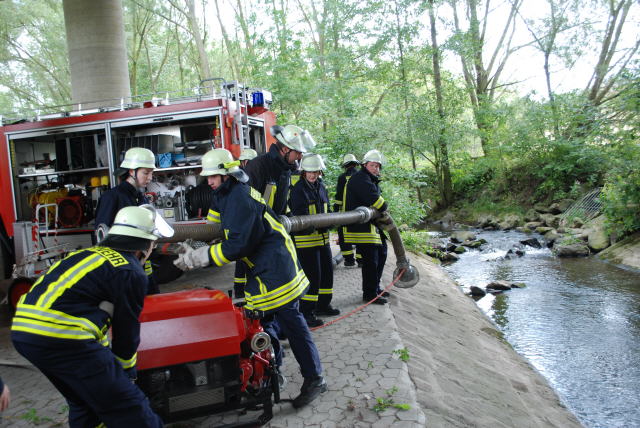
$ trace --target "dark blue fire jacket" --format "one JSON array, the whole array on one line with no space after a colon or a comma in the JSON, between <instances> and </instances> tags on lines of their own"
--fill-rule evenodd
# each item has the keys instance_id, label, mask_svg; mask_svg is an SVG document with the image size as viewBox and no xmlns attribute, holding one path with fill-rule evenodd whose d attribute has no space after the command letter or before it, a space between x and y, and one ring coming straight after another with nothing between
<instances>
[{"instance_id":1,"label":"dark blue fire jacket","mask_svg":"<svg viewBox=\"0 0 640 428\"><path fill-rule=\"evenodd\" d=\"M124 207L133 206L137 206L150 203L143 193L139 191L127 181L122 181L119 185L103 193L98 202L96 210L95 223L96 228L101 224L111 227L118 211Z\"/></svg>"},{"instance_id":2,"label":"dark blue fire jacket","mask_svg":"<svg viewBox=\"0 0 640 428\"><path fill-rule=\"evenodd\" d=\"M72 347L76 341L94 341L109 347L108 329L112 329L111 350L126 371L134 369L136 362L136 352L140 339L140 326L138 318L142 309L147 285L146 275L138 259L131 253L118 251L105 247L92 247L74 252L54 265L38 279L29 292L22 297L17 306L12 326L12 340L55 347L65 343Z\"/></svg>"},{"instance_id":3,"label":"dark blue fire jacket","mask_svg":"<svg viewBox=\"0 0 640 428\"><path fill-rule=\"evenodd\" d=\"M346 185L344 210L347 211L353 210L359 206L372 207L382 211L386 210L387 204L381 194L379 184L379 178L371 174L363 167L359 171L352 175ZM344 242L348 244L373 244L382 245L382 240L381 235L377 228L372 222L361 224L355 224L349 225L344 228Z\"/></svg>"},{"instance_id":4,"label":"dark blue fire jacket","mask_svg":"<svg viewBox=\"0 0 640 428\"><path fill-rule=\"evenodd\" d=\"M226 239L210 247L209 254L212 263L219 266L238 260L243 260L248 268L247 282L245 288L246 309L260 311L267 313L272 312L289 303L300 298L306 292L309 282L299 264L293 242L271 209L267 205L257 190L230 177L218 188L213 193L209 219L215 222L220 222Z\"/></svg>"},{"instance_id":5,"label":"dark blue fire jacket","mask_svg":"<svg viewBox=\"0 0 640 428\"><path fill-rule=\"evenodd\" d=\"M300 215L317 214L325 213L329 212L329 197L325 186L320 178L313 184L302 178L292 187L289 203L291 213L296 216ZM310 233L299 233L292 235L297 248L308 248L330 244L328 230L316 230Z\"/></svg>"},{"instance_id":6,"label":"dark blue fire jacket","mask_svg":"<svg viewBox=\"0 0 640 428\"><path fill-rule=\"evenodd\" d=\"M249 184L261 194L266 202L278 216L286 213L288 199L291 182L291 175L297 166L288 164L280 154L277 145L273 143L267 153L262 154L248 162L245 168L246 173L250 176Z\"/></svg>"},{"instance_id":7,"label":"dark blue fire jacket","mask_svg":"<svg viewBox=\"0 0 640 428\"><path fill-rule=\"evenodd\" d=\"M343 173L339 176L337 180L335 197L334 202L334 212L344 211L344 198L345 194L344 190L347 182L348 182L352 175L358 171L356 167L350 167Z\"/></svg>"}]
</instances>

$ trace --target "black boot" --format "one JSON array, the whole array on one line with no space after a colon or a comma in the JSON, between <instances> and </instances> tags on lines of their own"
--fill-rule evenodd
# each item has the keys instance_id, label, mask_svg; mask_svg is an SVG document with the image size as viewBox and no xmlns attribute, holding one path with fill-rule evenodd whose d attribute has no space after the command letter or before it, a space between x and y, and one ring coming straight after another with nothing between
<instances>
[{"instance_id":1,"label":"black boot","mask_svg":"<svg viewBox=\"0 0 640 428\"><path fill-rule=\"evenodd\" d=\"M318 318L312 313L310 314L304 314L305 319L309 328L317 327L322 325L325 324L323 320Z\"/></svg>"},{"instance_id":2,"label":"black boot","mask_svg":"<svg viewBox=\"0 0 640 428\"><path fill-rule=\"evenodd\" d=\"M383 297L380 297L376 299L378 300L373 301L373 303L371 304L383 305L388 303L387 299ZM363 302L368 302L374 299L377 296L372 296L374 297L363 297Z\"/></svg>"},{"instance_id":3,"label":"black boot","mask_svg":"<svg viewBox=\"0 0 640 428\"><path fill-rule=\"evenodd\" d=\"M322 393L327 391L327 384L322 376L318 376L313 378L305 378L302 386L300 394L293 400L293 407L298 408L302 407L310 403L318 397Z\"/></svg>"},{"instance_id":4,"label":"black boot","mask_svg":"<svg viewBox=\"0 0 640 428\"><path fill-rule=\"evenodd\" d=\"M336 308L332 307L330 304L325 307L321 307L317 308L315 312L316 312L317 315L336 316L340 314L340 310Z\"/></svg>"}]
</instances>

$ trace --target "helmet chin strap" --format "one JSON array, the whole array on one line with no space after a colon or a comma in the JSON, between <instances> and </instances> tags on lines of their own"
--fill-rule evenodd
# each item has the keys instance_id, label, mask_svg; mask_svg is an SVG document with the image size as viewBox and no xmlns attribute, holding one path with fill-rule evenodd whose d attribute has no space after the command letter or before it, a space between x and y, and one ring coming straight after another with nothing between
<instances>
[{"instance_id":1,"label":"helmet chin strap","mask_svg":"<svg viewBox=\"0 0 640 428\"><path fill-rule=\"evenodd\" d=\"M134 185L138 190L143 191L144 189L140 184L137 178L138 167L135 170L134 168L134 173L133 175L129 174L129 177L133 179L134 181Z\"/></svg>"},{"instance_id":2,"label":"helmet chin strap","mask_svg":"<svg viewBox=\"0 0 640 428\"><path fill-rule=\"evenodd\" d=\"M141 264L144 265L150 256L155 246L155 242L151 240L148 249L144 251L140 251L140 255L139 259Z\"/></svg>"}]
</instances>

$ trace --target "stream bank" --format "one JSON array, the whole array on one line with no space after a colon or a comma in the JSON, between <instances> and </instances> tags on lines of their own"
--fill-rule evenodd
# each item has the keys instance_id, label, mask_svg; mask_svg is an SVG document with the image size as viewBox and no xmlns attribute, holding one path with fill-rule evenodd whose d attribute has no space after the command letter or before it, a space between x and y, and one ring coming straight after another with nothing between
<instances>
[{"instance_id":1,"label":"stream bank","mask_svg":"<svg viewBox=\"0 0 640 428\"><path fill-rule=\"evenodd\" d=\"M392 292L391 305L400 336L409 353L409 373L417 389L417 399L426 417L428 427L555 427L570 428L583 426L563 404L543 376L510 346L497 328L447 274L442 268L426 257L412 256L412 261L420 269L421 281L414 289ZM388 265L384 277L390 274Z\"/></svg>"},{"instance_id":2,"label":"stream bank","mask_svg":"<svg viewBox=\"0 0 640 428\"><path fill-rule=\"evenodd\" d=\"M443 268L466 291L486 289L487 295L477 301L477 306L494 321L511 345L545 376L563 400L586 427L621 427L635 426L640 418L640 399L636 393L640 388L640 275L634 270L617 268L613 263L604 263L594 257L567 258L554 256L552 251L539 243L544 241L540 235L509 231L485 231L475 231L475 240L484 240L485 244L476 249L468 249L458 256L460 260ZM525 287L500 293L489 288L492 283L523 283ZM538 243L537 248L521 244L524 242ZM438 233L441 240L448 233Z\"/></svg>"}]
</instances>

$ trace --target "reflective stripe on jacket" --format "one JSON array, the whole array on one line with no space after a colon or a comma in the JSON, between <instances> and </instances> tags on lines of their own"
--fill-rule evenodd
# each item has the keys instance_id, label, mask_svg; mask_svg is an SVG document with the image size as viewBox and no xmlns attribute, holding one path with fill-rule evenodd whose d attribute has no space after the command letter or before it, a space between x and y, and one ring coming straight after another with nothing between
<instances>
[{"instance_id":1,"label":"reflective stripe on jacket","mask_svg":"<svg viewBox=\"0 0 640 428\"><path fill-rule=\"evenodd\" d=\"M356 167L350 167L342 174L338 177L337 181L335 197L334 202L334 211L344 211L344 207L345 187L351 176L357 172Z\"/></svg>"},{"instance_id":2,"label":"reflective stripe on jacket","mask_svg":"<svg viewBox=\"0 0 640 428\"><path fill-rule=\"evenodd\" d=\"M37 344L63 340L93 340L109 347L108 330L112 329L112 351L125 369L135 367L140 327L138 318L142 308L148 280L140 263L132 253L118 251L105 247L91 247L73 253L56 263L43 275L39 278L28 293L22 296L17 306L12 326L12 336L14 340ZM105 301L113 305L112 314L102 308Z\"/></svg>"},{"instance_id":3,"label":"reflective stripe on jacket","mask_svg":"<svg viewBox=\"0 0 640 428\"><path fill-rule=\"evenodd\" d=\"M387 205L380 192L379 182L379 178L371 174L363 167L359 171L352 175L346 184L345 189L345 197L344 210L349 211L361 206L372 207L382 211L386 210ZM382 240L381 233L376 226L371 222L361 224L357 224L349 225L343 228L344 242L348 244L369 244L382 245Z\"/></svg>"},{"instance_id":4,"label":"reflective stripe on jacket","mask_svg":"<svg viewBox=\"0 0 640 428\"><path fill-rule=\"evenodd\" d=\"M329 199L327 191L321 179L320 177L313 185L304 179L300 179L292 188L289 202L289 206L292 214L296 216L300 215L319 214L329 212ZM294 233L293 236L296 248L309 248L326 245L330 244L328 230L315 230L309 234Z\"/></svg>"},{"instance_id":5,"label":"reflective stripe on jacket","mask_svg":"<svg viewBox=\"0 0 640 428\"><path fill-rule=\"evenodd\" d=\"M212 245L209 251L210 258L214 264L221 266L234 260L243 260L247 265L247 281L245 287L246 309L266 312L273 311L303 295L308 286L309 282L299 264L293 242L281 224L267 205L258 191L247 185L238 182L230 177L213 193L211 210L220 214L222 228L226 238L223 242Z\"/></svg>"}]
</instances>

